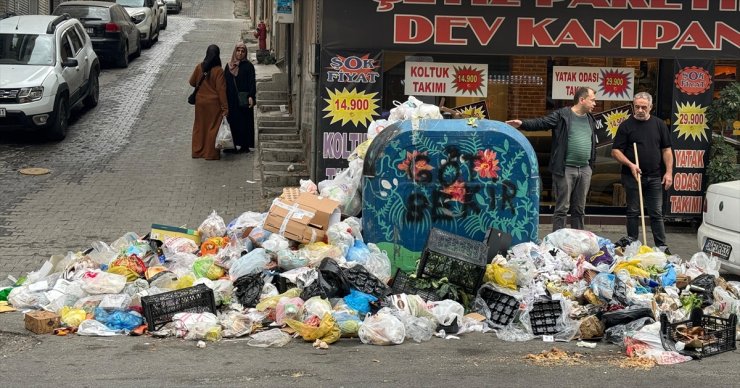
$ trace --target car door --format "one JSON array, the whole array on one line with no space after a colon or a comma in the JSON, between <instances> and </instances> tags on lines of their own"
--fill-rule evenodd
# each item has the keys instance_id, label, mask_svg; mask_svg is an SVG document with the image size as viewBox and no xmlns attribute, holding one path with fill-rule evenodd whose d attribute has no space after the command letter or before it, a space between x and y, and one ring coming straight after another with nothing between
<instances>
[{"instance_id":1,"label":"car door","mask_svg":"<svg viewBox=\"0 0 740 388\"><path fill-rule=\"evenodd\" d=\"M68 58L77 59L78 66L64 67L62 73L69 88L70 102L70 106L76 102L80 97L85 79L84 69L88 67L86 54L83 49L83 45L77 33L74 28L70 26L60 35L60 60L65 62Z\"/></svg>"}]
</instances>

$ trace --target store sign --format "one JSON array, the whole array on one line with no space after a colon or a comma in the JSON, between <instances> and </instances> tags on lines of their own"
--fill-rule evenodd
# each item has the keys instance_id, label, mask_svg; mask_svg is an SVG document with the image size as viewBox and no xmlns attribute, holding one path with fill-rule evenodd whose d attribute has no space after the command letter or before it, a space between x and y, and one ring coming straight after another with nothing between
<instances>
[{"instance_id":1,"label":"store sign","mask_svg":"<svg viewBox=\"0 0 740 388\"><path fill-rule=\"evenodd\" d=\"M633 97L634 87L634 68L594 67L554 66L552 80L552 98L562 100L573 100L575 92L579 87L589 87L595 91L597 101L631 101Z\"/></svg>"},{"instance_id":2,"label":"store sign","mask_svg":"<svg viewBox=\"0 0 740 388\"><path fill-rule=\"evenodd\" d=\"M275 0L276 22L281 23L294 23L294 0Z\"/></svg>"},{"instance_id":3,"label":"store sign","mask_svg":"<svg viewBox=\"0 0 740 388\"><path fill-rule=\"evenodd\" d=\"M703 195L707 186L705 170L709 160L709 152L711 141L711 130L706 119L706 110L712 101L714 61L676 60L674 66L673 105L671 120L671 138L674 157L673 184L668 193L667 217L680 218L696 218L701 217L703 205Z\"/></svg>"},{"instance_id":4,"label":"store sign","mask_svg":"<svg viewBox=\"0 0 740 388\"><path fill-rule=\"evenodd\" d=\"M381 68L382 54L375 52L331 51L321 50L320 97L318 103L320 136L318 143L320 152L317 162L316 178L318 182L324 179L331 179L348 165L347 159L358 145L367 139L367 126L380 115L380 100L382 88L382 75Z\"/></svg>"},{"instance_id":5,"label":"store sign","mask_svg":"<svg viewBox=\"0 0 740 388\"><path fill-rule=\"evenodd\" d=\"M632 104L629 104L606 111L594 115L596 130L597 143L596 146L599 147L603 145L612 143L616 135L619 125L633 113Z\"/></svg>"},{"instance_id":6,"label":"store sign","mask_svg":"<svg viewBox=\"0 0 740 388\"><path fill-rule=\"evenodd\" d=\"M432 52L508 55L645 57L718 59L740 59L740 26L737 21L740 7L738 0L485 0L323 0L322 5L322 45L331 48L373 48L381 50L404 50L416 52Z\"/></svg>"},{"instance_id":7,"label":"store sign","mask_svg":"<svg viewBox=\"0 0 740 388\"><path fill-rule=\"evenodd\" d=\"M412 96L448 96L471 97L487 97L488 65L482 64L439 63L431 62L414 62L406 61L405 66L405 94Z\"/></svg>"}]
</instances>

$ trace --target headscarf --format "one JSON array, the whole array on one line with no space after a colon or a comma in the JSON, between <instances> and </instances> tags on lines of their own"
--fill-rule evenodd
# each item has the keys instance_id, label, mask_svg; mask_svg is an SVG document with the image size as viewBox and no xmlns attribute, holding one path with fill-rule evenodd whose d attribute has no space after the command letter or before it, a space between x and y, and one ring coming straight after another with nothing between
<instances>
[{"instance_id":1,"label":"headscarf","mask_svg":"<svg viewBox=\"0 0 740 388\"><path fill-rule=\"evenodd\" d=\"M208 46L207 50L206 55L201 65L203 72L208 72L214 67L221 67L220 50L217 45L212 44Z\"/></svg>"},{"instance_id":2,"label":"headscarf","mask_svg":"<svg viewBox=\"0 0 740 388\"><path fill-rule=\"evenodd\" d=\"M246 61L247 55L247 49L246 45L242 42L238 42L235 46L232 55L231 59L228 64L229 70L231 74L235 77L238 75L239 69L239 65L241 61ZM240 60L237 59L237 48L243 48L245 53L244 59Z\"/></svg>"}]
</instances>

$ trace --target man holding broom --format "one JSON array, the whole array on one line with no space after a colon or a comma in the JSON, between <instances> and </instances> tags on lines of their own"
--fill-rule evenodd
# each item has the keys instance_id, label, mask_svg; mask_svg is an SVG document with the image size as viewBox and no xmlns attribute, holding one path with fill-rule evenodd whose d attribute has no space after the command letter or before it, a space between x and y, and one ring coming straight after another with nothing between
<instances>
[{"instance_id":1,"label":"man holding broom","mask_svg":"<svg viewBox=\"0 0 740 388\"><path fill-rule=\"evenodd\" d=\"M663 121L651 115L652 97L649 93L641 92L635 95L633 101L633 115L619 125L613 144L611 155L622 165L621 179L626 195L627 208L626 213L626 225L628 237L632 240L637 240L640 220L642 215L643 237L645 233L643 202L649 216L655 246L670 254L667 246L663 218L663 206L664 190L668 190L672 184L673 157L669 129ZM647 246L647 240L642 242Z\"/></svg>"}]
</instances>

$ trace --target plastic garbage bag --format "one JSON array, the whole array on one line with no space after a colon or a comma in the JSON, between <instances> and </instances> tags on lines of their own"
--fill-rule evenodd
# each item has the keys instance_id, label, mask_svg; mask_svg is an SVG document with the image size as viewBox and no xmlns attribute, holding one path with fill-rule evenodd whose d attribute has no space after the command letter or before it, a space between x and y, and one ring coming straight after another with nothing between
<instances>
[{"instance_id":1,"label":"plastic garbage bag","mask_svg":"<svg viewBox=\"0 0 740 388\"><path fill-rule=\"evenodd\" d=\"M295 320L300 319L303 315L303 309L304 301L300 298L296 297L292 298L288 298L282 297L278 302L276 309L275 318L276 316L275 322L279 325L283 325L288 319Z\"/></svg>"},{"instance_id":2,"label":"plastic garbage bag","mask_svg":"<svg viewBox=\"0 0 740 388\"><path fill-rule=\"evenodd\" d=\"M652 266L659 268L664 268L667 262L668 258L663 252L657 251L650 251L652 252L642 253L634 256L632 260L639 260L642 267L645 268Z\"/></svg>"},{"instance_id":3,"label":"plastic garbage bag","mask_svg":"<svg viewBox=\"0 0 740 388\"><path fill-rule=\"evenodd\" d=\"M635 306L636 307L630 307L619 310L604 313L601 318L607 329L614 326L631 322L644 317L649 317L654 319L652 310L650 308Z\"/></svg>"},{"instance_id":4,"label":"plastic garbage bag","mask_svg":"<svg viewBox=\"0 0 740 388\"><path fill-rule=\"evenodd\" d=\"M92 270L84 273L82 277L83 284L81 289L90 294L104 294L109 293L116 294L122 291L126 284L126 277L111 273L103 272L99 270Z\"/></svg>"},{"instance_id":5,"label":"plastic garbage bag","mask_svg":"<svg viewBox=\"0 0 740 388\"><path fill-rule=\"evenodd\" d=\"M517 290L517 280L516 271L509 267L498 263L488 264L484 275L484 281L500 285L500 286L514 290Z\"/></svg>"},{"instance_id":6,"label":"plastic garbage bag","mask_svg":"<svg viewBox=\"0 0 740 388\"><path fill-rule=\"evenodd\" d=\"M211 256L206 256L200 258L193 263L193 274L198 278L207 278L211 280L215 280L219 278L225 274L224 269L216 265L214 260Z\"/></svg>"},{"instance_id":7,"label":"plastic garbage bag","mask_svg":"<svg viewBox=\"0 0 740 388\"><path fill-rule=\"evenodd\" d=\"M112 261L110 264L111 267L120 266L126 268L135 273L136 277L143 277L147 267L140 257L135 254L125 256L120 256Z\"/></svg>"},{"instance_id":8,"label":"plastic garbage bag","mask_svg":"<svg viewBox=\"0 0 740 388\"><path fill-rule=\"evenodd\" d=\"M181 253L187 253L192 254L196 252L199 248L197 244L192 240L187 238L181 237L173 237L167 238L163 242L162 248L168 261L173 259L169 256Z\"/></svg>"},{"instance_id":9,"label":"plastic garbage bag","mask_svg":"<svg viewBox=\"0 0 740 388\"><path fill-rule=\"evenodd\" d=\"M341 248L321 242L314 242L303 246L299 251L299 255L306 258L308 261L308 266L313 267L318 266L324 258L331 258L337 260L344 260L344 255Z\"/></svg>"},{"instance_id":10,"label":"plastic garbage bag","mask_svg":"<svg viewBox=\"0 0 740 388\"><path fill-rule=\"evenodd\" d=\"M701 308L706 307L712 305L714 302L713 291L715 287L715 276L707 273L705 273L691 280L690 285L690 289L692 293L699 295L702 301Z\"/></svg>"},{"instance_id":11,"label":"plastic garbage bag","mask_svg":"<svg viewBox=\"0 0 740 388\"><path fill-rule=\"evenodd\" d=\"M29 289L29 287L24 285L24 286L13 288L8 295L7 300L15 309L39 309L43 306L49 303L49 301L43 291L34 292Z\"/></svg>"},{"instance_id":12,"label":"plastic garbage bag","mask_svg":"<svg viewBox=\"0 0 740 388\"><path fill-rule=\"evenodd\" d=\"M261 248L257 248L233 262L229 271L229 275L232 280L233 281L241 277L258 273L261 273L270 262L271 260L269 255L265 249Z\"/></svg>"},{"instance_id":13,"label":"plastic garbage bag","mask_svg":"<svg viewBox=\"0 0 740 388\"><path fill-rule=\"evenodd\" d=\"M416 317L407 313L406 316L401 319L404 324L405 330L405 338L413 340L415 342L423 342L431 339L437 326L436 322L426 317Z\"/></svg>"},{"instance_id":14,"label":"plastic garbage bag","mask_svg":"<svg viewBox=\"0 0 740 388\"><path fill-rule=\"evenodd\" d=\"M279 329L272 329L257 333L251 335L247 345L255 347L282 347L291 341L291 336L283 332Z\"/></svg>"},{"instance_id":15,"label":"plastic garbage bag","mask_svg":"<svg viewBox=\"0 0 740 388\"><path fill-rule=\"evenodd\" d=\"M214 210L213 210L207 218L202 222L198 228L199 233L202 240L204 240L213 237L222 237L226 235L226 226L224 221L222 217Z\"/></svg>"},{"instance_id":16,"label":"plastic garbage bag","mask_svg":"<svg viewBox=\"0 0 740 388\"><path fill-rule=\"evenodd\" d=\"M599 252L598 237L593 232L576 229L563 228L549 234L544 238L543 242L562 250L572 257L577 257L581 255L592 256Z\"/></svg>"},{"instance_id":17,"label":"plastic garbage bag","mask_svg":"<svg viewBox=\"0 0 740 388\"><path fill-rule=\"evenodd\" d=\"M672 264L668 264L665 268L667 270L660 276L660 282L663 287L667 287L672 286L676 284L677 276L675 268Z\"/></svg>"},{"instance_id":18,"label":"plastic garbage bag","mask_svg":"<svg viewBox=\"0 0 740 388\"><path fill-rule=\"evenodd\" d=\"M360 263L361 264L365 264L370 253L369 249L365 243L359 240L355 240L354 244L348 251L346 255L347 261Z\"/></svg>"},{"instance_id":19,"label":"plastic garbage bag","mask_svg":"<svg viewBox=\"0 0 740 388\"><path fill-rule=\"evenodd\" d=\"M104 324L96 320L88 319L81 322L78 327L77 334L84 336L101 336L105 337L119 335L123 334L123 331L119 330L112 329L108 327Z\"/></svg>"},{"instance_id":20,"label":"plastic garbage bag","mask_svg":"<svg viewBox=\"0 0 740 388\"><path fill-rule=\"evenodd\" d=\"M175 329L176 336L188 340L198 340L205 339L213 341L220 340L222 336L218 318L213 314L209 312L199 313L193 313L185 312L176 314L172 317Z\"/></svg>"},{"instance_id":21,"label":"plastic garbage bag","mask_svg":"<svg viewBox=\"0 0 740 388\"><path fill-rule=\"evenodd\" d=\"M607 273L598 273L592 280L590 286L591 289L598 297L607 302L612 300L614 295L615 281L615 275Z\"/></svg>"},{"instance_id":22,"label":"plastic garbage bag","mask_svg":"<svg viewBox=\"0 0 740 388\"><path fill-rule=\"evenodd\" d=\"M72 327L78 327L81 322L85 320L87 316L87 312L81 309L75 309L68 306L63 306L59 313L61 319L61 323L65 326Z\"/></svg>"},{"instance_id":23,"label":"plastic garbage bag","mask_svg":"<svg viewBox=\"0 0 740 388\"><path fill-rule=\"evenodd\" d=\"M382 309L375 315L368 315L363 322L358 332L358 336L363 343L374 345L395 345L402 344L406 336L404 324L400 320L390 313Z\"/></svg>"},{"instance_id":24,"label":"plastic garbage bag","mask_svg":"<svg viewBox=\"0 0 740 388\"><path fill-rule=\"evenodd\" d=\"M275 253L282 250L288 249L290 245L289 241L284 237L278 234L272 234L262 243L262 247L268 252L273 252Z\"/></svg>"},{"instance_id":25,"label":"plastic garbage bag","mask_svg":"<svg viewBox=\"0 0 740 388\"><path fill-rule=\"evenodd\" d=\"M454 321L461 322L464 314L464 307L458 302L450 300L444 300L442 301L430 302L429 304L431 312L434 316L439 324L443 326L450 326Z\"/></svg>"},{"instance_id":26,"label":"plastic garbage bag","mask_svg":"<svg viewBox=\"0 0 740 388\"><path fill-rule=\"evenodd\" d=\"M278 267L285 270L290 270L294 269L308 266L308 259L299 255L299 251L295 251L290 249L285 249L277 252L277 259Z\"/></svg>"},{"instance_id":27,"label":"plastic garbage bag","mask_svg":"<svg viewBox=\"0 0 740 388\"><path fill-rule=\"evenodd\" d=\"M339 222L329 226L327 233L327 240L329 244L340 248L345 256L346 256L348 252L355 242L355 238L351 232L351 226L345 222Z\"/></svg>"},{"instance_id":28,"label":"plastic garbage bag","mask_svg":"<svg viewBox=\"0 0 740 388\"><path fill-rule=\"evenodd\" d=\"M263 224L266 214L248 211L243 213L238 217L230 222L226 227L227 235L234 235L243 238L247 238L252 229Z\"/></svg>"},{"instance_id":29,"label":"plastic garbage bag","mask_svg":"<svg viewBox=\"0 0 740 388\"><path fill-rule=\"evenodd\" d=\"M361 159L350 160L348 167L335 176L333 180L326 180L318 183L318 188L321 196L334 200L340 203L340 209L343 214L350 216L356 216L362 209L361 192L360 194L362 180L363 166L364 161Z\"/></svg>"},{"instance_id":30,"label":"plastic garbage bag","mask_svg":"<svg viewBox=\"0 0 740 388\"><path fill-rule=\"evenodd\" d=\"M107 265L118 256L118 252L116 251L106 243L101 241L97 241L92 243L92 250L86 255L100 265Z\"/></svg>"},{"instance_id":31,"label":"plastic garbage bag","mask_svg":"<svg viewBox=\"0 0 740 388\"><path fill-rule=\"evenodd\" d=\"M378 298L382 298L391 294L393 290L384 282L383 282L370 272L362 265L358 264L350 268L342 269L351 286L356 289L365 293L370 294Z\"/></svg>"},{"instance_id":32,"label":"plastic garbage bag","mask_svg":"<svg viewBox=\"0 0 740 388\"><path fill-rule=\"evenodd\" d=\"M712 275L718 278L719 274L720 264L719 259L713 256L711 257L707 255L703 252L698 252L693 255L689 261L689 269L694 269L702 273ZM687 274L693 278L698 276L700 274L693 274L687 272Z\"/></svg>"},{"instance_id":33,"label":"plastic garbage bag","mask_svg":"<svg viewBox=\"0 0 740 388\"><path fill-rule=\"evenodd\" d=\"M282 298L292 298L300 296L300 290L296 288L292 288L281 294L265 298L260 300L260 301L256 306L256 310L262 312L271 309L276 309L277 305Z\"/></svg>"},{"instance_id":34,"label":"plastic garbage bag","mask_svg":"<svg viewBox=\"0 0 740 388\"><path fill-rule=\"evenodd\" d=\"M307 300L306 300L303 306L304 315L307 319L311 316L323 317L327 313L332 312L332 306L328 299L324 299L319 296L315 296Z\"/></svg>"},{"instance_id":35,"label":"plastic garbage bag","mask_svg":"<svg viewBox=\"0 0 740 388\"><path fill-rule=\"evenodd\" d=\"M362 315L366 314L370 312L371 308L370 304L378 300L375 296L359 291L355 289L351 289L350 294L344 297L345 303L351 308L357 311Z\"/></svg>"},{"instance_id":36,"label":"plastic garbage bag","mask_svg":"<svg viewBox=\"0 0 740 388\"><path fill-rule=\"evenodd\" d=\"M235 289L234 292L238 302L244 307L255 307L259 301L260 296L265 282L261 273L258 273L239 277L233 284Z\"/></svg>"},{"instance_id":37,"label":"plastic garbage bag","mask_svg":"<svg viewBox=\"0 0 740 388\"><path fill-rule=\"evenodd\" d=\"M343 297L349 294L350 290L349 282L336 261L326 257L319 266L319 276L317 280L306 286L301 294L301 298L306 300L314 296L321 296L326 298Z\"/></svg>"},{"instance_id":38,"label":"plastic garbage bag","mask_svg":"<svg viewBox=\"0 0 740 388\"><path fill-rule=\"evenodd\" d=\"M230 311L223 314L218 315L219 323L223 329L222 334L224 338L233 338L245 336L251 333L255 325L260 324L262 320L267 316L261 313L259 315L247 314L237 311Z\"/></svg>"},{"instance_id":39,"label":"plastic garbage bag","mask_svg":"<svg viewBox=\"0 0 740 388\"><path fill-rule=\"evenodd\" d=\"M625 340L626 352L629 357L643 357L653 359L658 365L670 365L690 361L692 358L688 356L684 356L674 351L665 351L662 343L660 333L660 322L656 322L644 326L632 334L626 335Z\"/></svg>"},{"instance_id":40,"label":"plastic garbage bag","mask_svg":"<svg viewBox=\"0 0 740 388\"><path fill-rule=\"evenodd\" d=\"M99 307L95 309L94 315L94 319L104 324L109 328L116 330L123 330L130 331L143 324L143 318L139 313L134 311L114 310L107 310Z\"/></svg>"},{"instance_id":41,"label":"plastic garbage bag","mask_svg":"<svg viewBox=\"0 0 740 388\"><path fill-rule=\"evenodd\" d=\"M624 346L624 340L626 335L631 334L641 329L643 326L654 323L656 321L651 317L643 317L636 320L626 323L613 326L604 331L604 340L617 345Z\"/></svg>"},{"instance_id":42,"label":"plastic garbage bag","mask_svg":"<svg viewBox=\"0 0 740 388\"><path fill-rule=\"evenodd\" d=\"M370 252L365 263L363 265L367 270L378 278L381 282L386 283L391 279L391 263L386 252L379 249L377 245L373 243L368 243L367 246Z\"/></svg>"},{"instance_id":43,"label":"plastic garbage bag","mask_svg":"<svg viewBox=\"0 0 740 388\"><path fill-rule=\"evenodd\" d=\"M337 324L335 319L330 313L326 313L321 320L318 327L306 324L302 322L291 319L287 319L285 323L292 328L306 341L314 341L318 339L327 343L330 344L338 341L341 335L341 330Z\"/></svg>"}]
</instances>

